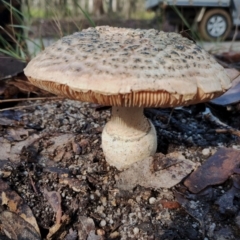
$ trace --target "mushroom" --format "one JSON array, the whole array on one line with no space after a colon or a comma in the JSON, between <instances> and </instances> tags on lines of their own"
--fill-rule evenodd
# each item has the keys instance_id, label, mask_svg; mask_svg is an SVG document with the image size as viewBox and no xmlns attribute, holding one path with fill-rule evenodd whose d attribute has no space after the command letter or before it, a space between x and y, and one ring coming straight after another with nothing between
<instances>
[{"instance_id":1,"label":"mushroom","mask_svg":"<svg viewBox=\"0 0 240 240\"><path fill-rule=\"evenodd\" d=\"M102 146L107 162L120 170L124 169L133 163L154 154L157 148L157 138L154 126L143 114L144 107L173 107L193 104L210 100L219 96L231 86L230 81L223 67L216 62L213 57L192 41L176 33L167 33L155 30L130 29L103 26L84 30L62 38L50 46L29 62L24 71L29 80L35 85L48 91L72 99L113 106L111 119L104 128L102 135Z\"/></svg>"}]
</instances>

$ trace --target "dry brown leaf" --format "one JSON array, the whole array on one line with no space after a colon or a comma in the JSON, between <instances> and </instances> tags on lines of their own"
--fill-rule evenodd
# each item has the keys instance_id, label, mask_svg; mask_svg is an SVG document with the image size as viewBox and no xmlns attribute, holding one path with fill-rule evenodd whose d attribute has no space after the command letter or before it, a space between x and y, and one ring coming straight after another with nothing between
<instances>
[{"instance_id":1,"label":"dry brown leaf","mask_svg":"<svg viewBox=\"0 0 240 240\"><path fill-rule=\"evenodd\" d=\"M227 74L231 80L232 81L238 77L239 77L240 73L237 69L233 68L225 68L225 70Z\"/></svg>"},{"instance_id":2,"label":"dry brown leaf","mask_svg":"<svg viewBox=\"0 0 240 240\"><path fill-rule=\"evenodd\" d=\"M135 163L131 165L128 169L124 171L119 174L119 179L116 184L118 188L125 190L130 190L139 185L144 187L156 189L163 188L170 188L177 184L193 170L196 164L188 160L182 155L170 154L165 157L168 158L173 158L176 160L174 164L169 166L166 168L159 171L152 171L153 161L157 161L152 157L146 158L141 161ZM160 163L164 159L160 157L159 159Z\"/></svg>"},{"instance_id":3,"label":"dry brown leaf","mask_svg":"<svg viewBox=\"0 0 240 240\"><path fill-rule=\"evenodd\" d=\"M194 193L198 193L199 192L208 186L219 184L223 183L224 182L234 173L235 169L239 166L240 162L240 151L233 149L221 148L212 156L201 166L188 177L184 182L185 186L187 186L190 191Z\"/></svg>"},{"instance_id":4,"label":"dry brown leaf","mask_svg":"<svg viewBox=\"0 0 240 240\"><path fill-rule=\"evenodd\" d=\"M15 79L9 82L9 84L14 86L18 88L21 92L25 93L29 93L31 92L37 94L38 94L39 90L40 89L36 87L29 82L27 81L22 80L15 78Z\"/></svg>"},{"instance_id":5,"label":"dry brown leaf","mask_svg":"<svg viewBox=\"0 0 240 240\"><path fill-rule=\"evenodd\" d=\"M60 224L62 215L61 200L61 196L59 192L54 191L48 192L45 188L44 190L44 195L45 197L48 201L56 215L56 224Z\"/></svg>"},{"instance_id":6,"label":"dry brown leaf","mask_svg":"<svg viewBox=\"0 0 240 240\"><path fill-rule=\"evenodd\" d=\"M206 216L209 211L209 203L202 204L200 201L192 201L188 199L183 195L177 192L175 192L175 196L180 205L185 209L185 211L198 221L201 225L203 233L205 229L205 218Z\"/></svg>"},{"instance_id":7,"label":"dry brown leaf","mask_svg":"<svg viewBox=\"0 0 240 240\"><path fill-rule=\"evenodd\" d=\"M13 168L11 165L10 161L6 160L0 160L0 177L5 178L9 177L11 175Z\"/></svg>"},{"instance_id":8,"label":"dry brown leaf","mask_svg":"<svg viewBox=\"0 0 240 240\"><path fill-rule=\"evenodd\" d=\"M22 199L17 193L10 189L9 185L2 180L0 178L0 204L3 205L7 206L10 211L15 213L17 214L27 222L33 226L39 234L40 236L40 233L38 225L34 216L31 210L28 206Z\"/></svg>"},{"instance_id":9,"label":"dry brown leaf","mask_svg":"<svg viewBox=\"0 0 240 240\"><path fill-rule=\"evenodd\" d=\"M218 58L219 58L228 63L235 63L240 62L240 52L230 51L226 52L224 52L219 55L218 54Z\"/></svg>"},{"instance_id":10,"label":"dry brown leaf","mask_svg":"<svg viewBox=\"0 0 240 240\"><path fill-rule=\"evenodd\" d=\"M5 126L19 126L21 123L17 121L7 118L1 117L0 120L0 125Z\"/></svg>"},{"instance_id":11,"label":"dry brown leaf","mask_svg":"<svg viewBox=\"0 0 240 240\"><path fill-rule=\"evenodd\" d=\"M70 220L69 216L65 215L62 216L61 200L61 196L59 192L54 191L48 192L45 188L44 191L44 195L45 197L48 201L56 215L56 221L54 225L49 229L49 232L47 236L47 239L56 239L56 236L61 228L63 228Z\"/></svg>"},{"instance_id":12,"label":"dry brown leaf","mask_svg":"<svg viewBox=\"0 0 240 240\"><path fill-rule=\"evenodd\" d=\"M66 152L66 147L69 143L71 145L73 140L75 136L74 134L58 134L56 137L56 135L48 139L48 141L52 143L52 144L46 147L41 153L40 159L41 158L45 159L44 160L50 156L54 156L53 159L53 160L57 162L63 159L68 152L67 150Z\"/></svg>"},{"instance_id":13,"label":"dry brown leaf","mask_svg":"<svg viewBox=\"0 0 240 240\"><path fill-rule=\"evenodd\" d=\"M14 240L24 239L25 240L40 240L41 238L39 234L36 230L30 223L26 221L21 217L19 215L9 211L3 211L0 215L0 227L7 237Z\"/></svg>"},{"instance_id":14,"label":"dry brown leaf","mask_svg":"<svg viewBox=\"0 0 240 240\"><path fill-rule=\"evenodd\" d=\"M76 240L78 236L77 232L72 230L73 229L70 229L68 234L66 236L64 240Z\"/></svg>"},{"instance_id":15,"label":"dry brown leaf","mask_svg":"<svg viewBox=\"0 0 240 240\"><path fill-rule=\"evenodd\" d=\"M55 223L49 230L49 232L46 238L47 240L56 239L57 239L57 238L53 236L57 235L58 231L62 228L66 226L65 225L69 223L70 219L69 216L65 215L64 214L61 218L61 219L60 223Z\"/></svg>"},{"instance_id":16,"label":"dry brown leaf","mask_svg":"<svg viewBox=\"0 0 240 240\"><path fill-rule=\"evenodd\" d=\"M7 131L7 139L11 141L21 141L26 139L29 135L29 130L22 128L8 128Z\"/></svg>"},{"instance_id":17,"label":"dry brown leaf","mask_svg":"<svg viewBox=\"0 0 240 240\"><path fill-rule=\"evenodd\" d=\"M20 163L20 155L24 147L26 148L30 145L34 143L36 140L41 139L41 136L36 134L33 134L24 140L19 142L15 142L12 146L6 139L0 137L0 138L1 149L0 160L4 160L8 159L12 162L16 164Z\"/></svg>"},{"instance_id":18,"label":"dry brown leaf","mask_svg":"<svg viewBox=\"0 0 240 240\"><path fill-rule=\"evenodd\" d=\"M9 141L2 137L0 137L0 147L1 145L0 154L0 160L6 160L11 158L11 145Z\"/></svg>"},{"instance_id":19,"label":"dry brown leaf","mask_svg":"<svg viewBox=\"0 0 240 240\"><path fill-rule=\"evenodd\" d=\"M91 230L87 238L87 240L99 240L103 239L102 236L99 236L95 234L95 230Z\"/></svg>"},{"instance_id":20,"label":"dry brown leaf","mask_svg":"<svg viewBox=\"0 0 240 240\"><path fill-rule=\"evenodd\" d=\"M79 219L79 224L77 225L78 229L78 232L79 240L86 240L89 235L91 231L95 231L95 225L93 219L89 218L90 217L80 216Z\"/></svg>"},{"instance_id":21,"label":"dry brown leaf","mask_svg":"<svg viewBox=\"0 0 240 240\"><path fill-rule=\"evenodd\" d=\"M239 101L240 103L240 83L239 81L236 85L232 86L229 90L219 97L212 100L210 102L214 104L219 105L225 106L238 103ZM240 77L238 78L237 78L240 82Z\"/></svg>"}]
</instances>

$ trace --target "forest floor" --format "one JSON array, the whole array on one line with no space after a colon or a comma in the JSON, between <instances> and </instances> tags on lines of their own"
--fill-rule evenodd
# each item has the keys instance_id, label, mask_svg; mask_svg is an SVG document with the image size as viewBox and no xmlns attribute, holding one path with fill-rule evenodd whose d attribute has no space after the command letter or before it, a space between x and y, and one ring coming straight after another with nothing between
<instances>
[{"instance_id":1,"label":"forest floor","mask_svg":"<svg viewBox=\"0 0 240 240\"><path fill-rule=\"evenodd\" d=\"M152 122L156 128L158 139L157 153L124 171L120 172L106 163L101 146L101 135L103 127L110 118L110 109L88 103L82 103L65 99L52 99L53 96L34 87L28 83L23 75L0 81L0 95L2 100L26 97L35 97L33 101L0 102L0 151L0 240L19 239L31 240L36 239L71 240L82 239L94 240L107 239L125 239L196 240L240 240L240 131L239 97L233 101L233 94L227 97L229 104L218 104L208 103L173 109L145 109L145 114ZM218 55L218 60L227 68L235 68L239 70L240 54ZM235 92L239 93L239 89L235 87ZM47 35L47 30L41 28Z\"/></svg>"}]
</instances>

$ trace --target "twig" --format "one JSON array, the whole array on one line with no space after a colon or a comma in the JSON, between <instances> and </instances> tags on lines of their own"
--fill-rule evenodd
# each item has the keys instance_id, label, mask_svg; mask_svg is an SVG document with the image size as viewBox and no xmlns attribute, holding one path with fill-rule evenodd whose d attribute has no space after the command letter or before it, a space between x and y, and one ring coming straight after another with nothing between
<instances>
[{"instance_id":1,"label":"twig","mask_svg":"<svg viewBox=\"0 0 240 240\"><path fill-rule=\"evenodd\" d=\"M36 194L38 194L38 192L34 183L30 172L29 173L29 178L33 189Z\"/></svg>"},{"instance_id":2,"label":"twig","mask_svg":"<svg viewBox=\"0 0 240 240\"><path fill-rule=\"evenodd\" d=\"M172 108L170 113L169 116L166 126L166 127L169 126L170 121L173 113L174 112L174 108Z\"/></svg>"},{"instance_id":3,"label":"twig","mask_svg":"<svg viewBox=\"0 0 240 240\"><path fill-rule=\"evenodd\" d=\"M215 132L218 133L229 133L237 136L240 137L240 131L236 129L232 128L228 128L230 129L215 129Z\"/></svg>"},{"instance_id":4,"label":"twig","mask_svg":"<svg viewBox=\"0 0 240 240\"><path fill-rule=\"evenodd\" d=\"M16 102L25 101L29 101L44 100L60 100L65 98L59 97L39 97L37 98L26 98L12 99L0 100L0 103L9 102Z\"/></svg>"},{"instance_id":5,"label":"twig","mask_svg":"<svg viewBox=\"0 0 240 240\"><path fill-rule=\"evenodd\" d=\"M237 136L240 137L240 131L236 129L235 129L228 125L222 122L216 117L212 114L208 108L207 107L204 113L203 112L204 117L208 119L211 123L213 123L218 126L224 128L215 129L215 132L218 133L229 133Z\"/></svg>"},{"instance_id":6,"label":"twig","mask_svg":"<svg viewBox=\"0 0 240 240\"><path fill-rule=\"evenodd\" d=\"M47 103L43 103L39 104L36 104L25 106L9 107L11 108L0 109L0 112L11 110L15 110L20 109L29 108L39 106L44 105Z\"/></svg>"},{"instance_id":7,"label":"twig","mask_svg":"<svg viewBox=\"0 0 240 240\"><path fill-rule=\"evenodd\" d=\"M209 108L206 108L206 109L203 113L204 118L208 120L212 123L213 123L218 126L226 127L227 128L232 128L226 124L222 122L216 117L212 114Z\"/></svg>"}]
</instances>

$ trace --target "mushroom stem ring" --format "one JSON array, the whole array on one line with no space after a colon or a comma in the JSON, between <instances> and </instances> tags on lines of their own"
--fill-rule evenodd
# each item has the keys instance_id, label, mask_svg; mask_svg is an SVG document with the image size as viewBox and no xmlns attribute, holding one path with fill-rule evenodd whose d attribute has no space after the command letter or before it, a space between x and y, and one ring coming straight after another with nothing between
<instances>
[{"instance_id":1,"label":"mushroom stem ring","mask_svg":"<svg viewBox=\"0 0 240 240\"><path fill-rule=\"evenodd\" d=\"M143 112L143 108L137 107L112 107L112 115L111 119L104 128L102 135L102 146L106 159L109 164L114 166L120 170L125 169L133 163L141 160L144 158L154 154L157 148L157 137L155 129L152 123L144 116Z\"/></svg>"}]
</instances>

